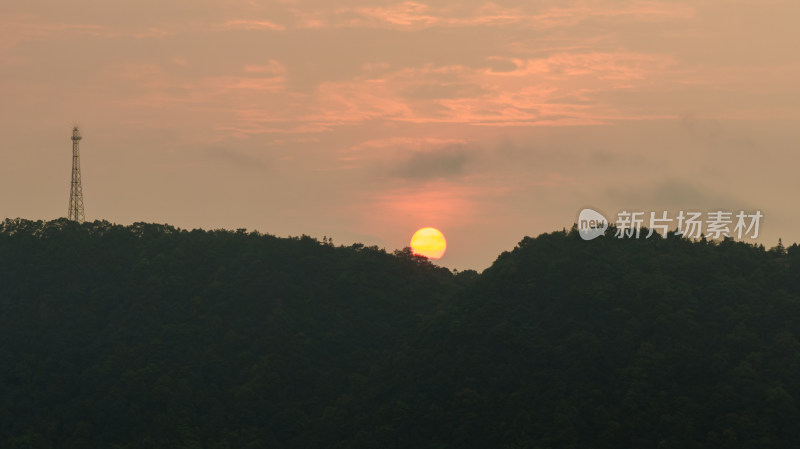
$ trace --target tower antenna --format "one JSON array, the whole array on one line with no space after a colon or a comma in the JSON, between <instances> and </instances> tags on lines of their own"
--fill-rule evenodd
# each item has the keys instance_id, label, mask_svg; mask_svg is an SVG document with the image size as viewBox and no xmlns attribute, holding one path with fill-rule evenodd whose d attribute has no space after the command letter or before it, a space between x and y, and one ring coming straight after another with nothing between
<instances>
[{"instance_id":1,"label":"tower antenna","mask_svg":"<svg viewBox=\"0 0 800 449\"><path fill-rule=\"evenodd\" d=\"M68 219L81 223L85 220L80 168L79 143L82 137L77 126L74 125L71 139L73 143L72 171L69 208L68 215Z\"/></svg>"}]
</instances>

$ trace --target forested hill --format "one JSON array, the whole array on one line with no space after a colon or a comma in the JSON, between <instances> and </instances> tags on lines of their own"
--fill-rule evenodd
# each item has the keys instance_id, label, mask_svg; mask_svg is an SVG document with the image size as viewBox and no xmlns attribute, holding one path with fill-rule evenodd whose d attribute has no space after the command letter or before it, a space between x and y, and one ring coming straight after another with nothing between
<instances>
[{"instance_id":1,"label":"forested hill","mask_svg":"<svg viewBox=\"0 0 800 449\"><path fill-rule=\"evenodd\" d=\"M456 274L402 250L391 254L372 246L339 247L307 237L285 239L243 231L185 231L162 225L139 223L126 227L99 222L5 220L0 226L0 448L563 448L796 448L800 437L800 253L798 246L768 250L736 242L691 242L671 235L668 239L623 240L607 237L585 242L573 230L525 238L480 275L469 271Z\"/></svg>"}]
</instances>

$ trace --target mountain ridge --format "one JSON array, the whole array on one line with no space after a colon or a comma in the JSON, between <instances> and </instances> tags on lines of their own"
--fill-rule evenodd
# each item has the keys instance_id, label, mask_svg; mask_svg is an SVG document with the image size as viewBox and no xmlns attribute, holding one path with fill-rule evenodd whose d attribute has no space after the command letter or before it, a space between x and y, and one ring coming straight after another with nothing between
<instances>
[{"instance_id":1,"label":"mountain ridge","mask_svg":"<svg viewBox=\"0 0 800 449\"><path fill-rule=\"evenodd\" d=\"M642 240L603 238L583 242L574 229L527 237L482 272L451 272L403 249L390 254L375 247L337 246L308 237L282 238L241 230L189 231L144 222L126 226L97 222L7 220L0 225L0 431L3 447L529 447L789 447L800 438L794 423L800 419L800 328L800 252L797 245L770 249L736 242L694 242L676 237Z\"/></svg>"}]
</instances>

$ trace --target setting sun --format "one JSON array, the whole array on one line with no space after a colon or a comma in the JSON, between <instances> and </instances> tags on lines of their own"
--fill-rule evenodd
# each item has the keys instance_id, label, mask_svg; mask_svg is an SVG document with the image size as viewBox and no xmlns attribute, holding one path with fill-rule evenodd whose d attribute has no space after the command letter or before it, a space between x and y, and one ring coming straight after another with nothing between
<instances>
[{"instance_id":1,"label":"setting sun","mask_svg":"<svg viewBox=\"0 0 800 449\"><path fill-rule=\"evenodd\" d=\"M424 256L430 259L440 259L446 251L446 241L444 235L437 229L430 227L426 227L418 230L412 236L410 244L414 254Z\"/></svg>"}]
</instances>

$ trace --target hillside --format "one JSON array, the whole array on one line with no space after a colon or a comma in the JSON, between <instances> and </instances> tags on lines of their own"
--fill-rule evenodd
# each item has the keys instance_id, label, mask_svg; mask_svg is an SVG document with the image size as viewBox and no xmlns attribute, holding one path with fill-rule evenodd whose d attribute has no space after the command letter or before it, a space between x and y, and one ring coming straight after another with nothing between
<instances>
[{"instance_id":1,"label":"hillside","mask_svg":"<svg viewBox=\"0 0 800 449\"><path fill-rule=\"evenodd\" d=\"M425 322L409 346L372 379L369 398L347 412L353 415L377 402L384 407L366 426L377 430L376 440L387 447L621 448L656 448L793 447L800 438L800 402L800 285L798 247L790 248L791 258L740 243L694 243L676 238L642 241L603 238L585 243L574 233L558 232L524 240L512 252L502 254L471 288L459 294Z\"/></svg>"},{"instance_id":2,"label":"hillside","mask_svg":"<svg viewBox=\"0 0 800 449\"><path fill-rule=\"evenodd\" d=\"M286 239L242 231L188 231L143 222L126 227L104 223L5 221L0 229L0 446L16 448L105 447L128 448L362 447L591 448L794 447L800 436L800 251L797 246L770 250L734 242L692 242L672 236L664 240L580 239L575 232L557 232L523 240L512 252L503 253L485 273L451 273L405 251L389 254L375 247L338 247L306 237Z\"/></svg>"}]
</instances>

